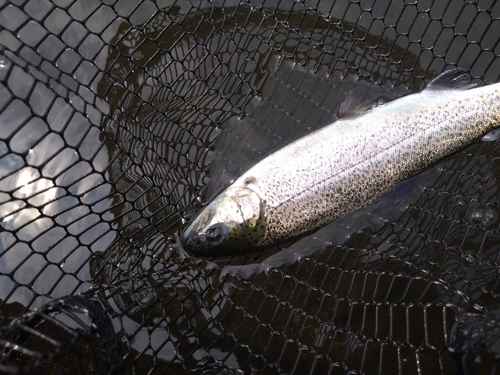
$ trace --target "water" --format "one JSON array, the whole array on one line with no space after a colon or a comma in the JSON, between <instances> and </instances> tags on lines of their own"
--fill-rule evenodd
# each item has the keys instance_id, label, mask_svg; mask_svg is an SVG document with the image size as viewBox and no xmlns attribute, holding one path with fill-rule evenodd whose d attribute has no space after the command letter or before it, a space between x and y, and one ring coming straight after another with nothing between
<instances>
[{"instance_id":1,"label":"water","mask_svg":"<svg viewBox=\"0 0 500 375\"><path fill-rule=\"evenodd\" d=\"M223 7L201 1L197 8L186 3L146 2L138 8L122 1L112 7L96 2L70 4L70 12L57 7L45 10L25 5L35 19L46 19L43 34L27 33L38 28L13 5L1 9L5 29L20 32L18 41L7 37L2 43L14 51L19 40L23 46L36 45L45 62L35 74L5 52L0 59L0 226L0 289L4 315L19 314L22 307L36 308L49 300L87 290L92 285L105 285L99 295L116 316L112 324L131 344L131 352L145 360L132 366L149 371L154 363L170 364L172 373L184 373L187 368L217 368L217 362L252 373L317 372L356 370L372 373L376 362L382 373L457 372L457 364L446 348L446 338L459 311L498 311L497 263L499 244L498 140L494 134L398 186L368 206L297 241L250 256L202 259L188 255L177 239L188 218L243 171L278 148L334 120L344 96L355 87L376 105L419 90L449 63L471 70L479 83L498 81L493 64L472 44L449 28L456 22L453 11L440 21L440 5L421 3L377 2L369 13L365 3L320 2L317 12L308 2L224 3ZM499 16L497 8L478 12L470 3L455 30L467 32L463 19ZM497 27L484 31L483 44L492 47L500 38ZM86 21L71 23L70 16ZM462 9L454 1L449 9Z\"/></svg>"}]
</instances>

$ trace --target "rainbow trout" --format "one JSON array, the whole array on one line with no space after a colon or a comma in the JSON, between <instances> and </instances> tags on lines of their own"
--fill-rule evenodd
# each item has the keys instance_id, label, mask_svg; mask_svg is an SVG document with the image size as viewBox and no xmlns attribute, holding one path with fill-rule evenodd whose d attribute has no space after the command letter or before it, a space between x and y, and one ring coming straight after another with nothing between
<instances>
[{"instance_id":1,"label":"rainbow trout","mask_svg":"<svg viewBox=\"0 0 500 375\"><path fill-rule=\"evenodd\" d=\"M500 125L500 83L474 88L468 75L457 68L441 74L419 93L409 95L373 109L361 105L348 95L339 112L338 120L284 147L256 164L224 190L196 216L184 231L181 240L185 249L195 254L210 256L249 253L282 243L314 230L367 204L382 192L470 143L488 131Z\"/></svg>"}]
</instances>

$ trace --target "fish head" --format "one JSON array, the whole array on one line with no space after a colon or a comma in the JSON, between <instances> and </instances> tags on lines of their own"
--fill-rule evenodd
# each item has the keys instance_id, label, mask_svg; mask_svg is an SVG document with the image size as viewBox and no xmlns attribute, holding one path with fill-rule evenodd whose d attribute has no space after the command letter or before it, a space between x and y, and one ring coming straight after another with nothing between
<instances>
[{"instance_id":1,"label":"fish head","mask_svg":"<svg viewBox=\"0 0 500 375\"><path fill-rule=\"evenodd\" d=\"M256 251L256 246L266 233L265 202L255 191L247 187L229 187L219 195L198 214L185 230L182 236L182 243L184 248L191 253L202 256L234 255Z\"/></svg>"}]
</instances>

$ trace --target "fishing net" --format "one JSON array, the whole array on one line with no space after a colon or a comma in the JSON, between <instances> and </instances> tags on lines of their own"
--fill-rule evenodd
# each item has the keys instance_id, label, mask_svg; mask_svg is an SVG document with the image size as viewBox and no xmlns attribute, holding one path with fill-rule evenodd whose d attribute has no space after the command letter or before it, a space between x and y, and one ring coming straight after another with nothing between
<instances>
[{"instance_id":1,"label":"fishing net","mask_svg":"<svg viewBox=\"0 0 500 375\"><path fill-rule=\"evenodd\" d=\"M418 91L445 69L457 67L469 73L477 85L496 83L500 78L500 3L493 0L448 0L266 1L0 0L0 374L283 374L498 374L500 370L500 142L495 132L399 185L369 205L296 241L255 254L203 259L187 254L179 243L179 233L202 206L250 166L286 144L336 119L336 113L346 94L355 88L375 105Z\"/></svg>"}]
</instances>

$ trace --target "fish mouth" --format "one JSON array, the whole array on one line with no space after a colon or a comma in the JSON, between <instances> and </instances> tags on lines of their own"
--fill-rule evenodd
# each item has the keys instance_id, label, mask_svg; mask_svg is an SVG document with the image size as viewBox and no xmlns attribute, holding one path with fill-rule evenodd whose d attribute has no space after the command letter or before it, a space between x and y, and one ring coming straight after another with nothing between
<instances>
[{"instance_id":1,"label":"fish mouth","mask_svg":"<svg viewBox=\"0 0 500 375\"><path fill-rule=\"evenodd\" d=\"M205 209L201 213L194 217L190 224L185 228L181 236L181 242L183 247L187 250L191 252L197 252L201 250L204 245L206 241L206 237L201 233L201 229L205 226L210 219L210 215Z\"/></svg>"},{"instance_id":2,"label":"fish mouth","mask_svg":"<svg viewBox=\"0 0 500 375\"><path fill-rule=\"evenodd\" d=\"M196 222L192 222L183 232L181 236L181 243L185 249L191 252L199 252L203 247L206 240L205 236L201 235L201 236L196 232L195 223Z\"/></svg>"},{"instance_id":3,"label":"fish mouth","mask_svg":"<svg viewBox=\"0 0 500 375\"><path fill-rule=\"evenodd\" d=\"M195 234L197 233L192 233L186 234L188 233L184 232L181 237L181 241L184 248L190 252L193 253L200 253L201 251L205 246L206 240L206 236L200 235Z\"/></svg>"}]
</instances>

